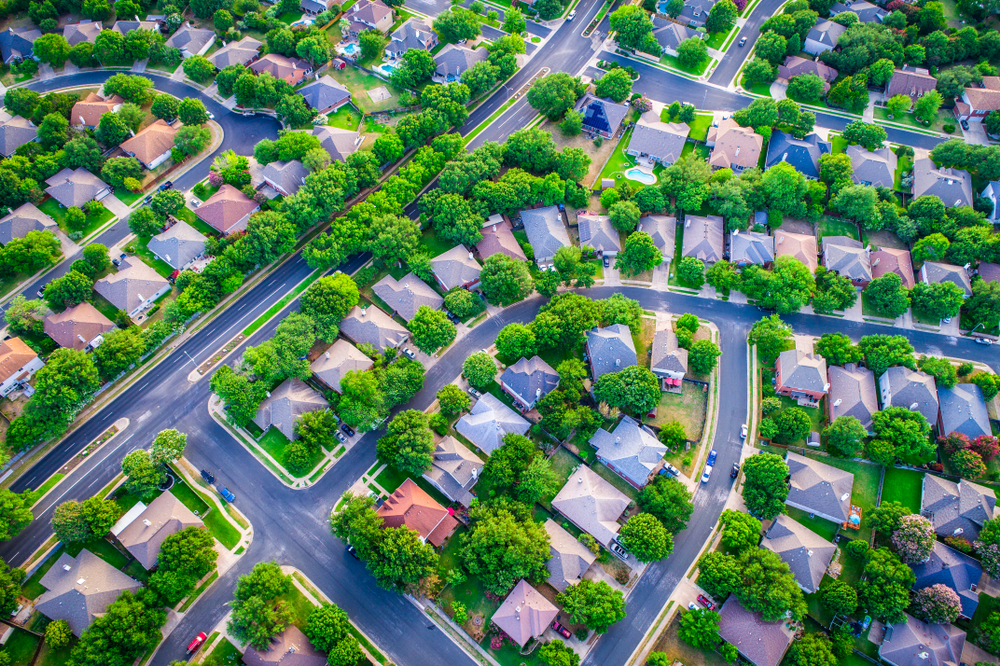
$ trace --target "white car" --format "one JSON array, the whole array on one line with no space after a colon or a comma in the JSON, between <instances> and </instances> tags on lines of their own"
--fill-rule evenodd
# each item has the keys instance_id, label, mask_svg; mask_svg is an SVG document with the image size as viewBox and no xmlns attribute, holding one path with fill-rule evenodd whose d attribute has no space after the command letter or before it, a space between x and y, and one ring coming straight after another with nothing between
<instances>
[{"instance_id":1,"label":"white car","mask_svg":"<svg viewBox=\"0 0 1000 666\"><path fill-rule=\"evenodd\" d=\"M704 472L701 478L701 483L706 484L709 480L714 467L706 465Z\"/></svg>"},{"instance_id":2,"label":"white car","mask_svg":"<svg viewBox=\"0 0 1000 666\"><path fill-rule=\"evenodd\" d=\"M576 12L575 8L574 10L570 12L567 18L568 21L572 21L575 18Z\"/></svg>"},{"instance_id":3,"label":"white car","mask_svg":"<svg viewBox=\"0 0 1000 666\"><path fill-rule=\"evenodd\" d=\"M746 439L748 432L748 428L747 424L743 424L741 430L741 439Z\"/></svg>"}]
</instances>

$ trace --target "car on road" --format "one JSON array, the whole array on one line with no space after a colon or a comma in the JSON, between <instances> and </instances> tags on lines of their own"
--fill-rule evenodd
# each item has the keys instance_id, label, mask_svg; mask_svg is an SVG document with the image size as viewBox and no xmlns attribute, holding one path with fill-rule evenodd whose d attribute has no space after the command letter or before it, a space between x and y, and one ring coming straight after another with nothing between
<instances>
[{"instance_id":1,"label":"car on road","mask_svg":"<svg viewBox=\"0 0 1000 666\"><path fill-rule=\"evenodd\" d=\"M745 44L747 40L747 39L745 36L741 38L738 44L739 47L743 47Z\"/></svg>"},{"instance_id":2,"label":"car on road","mask_svg":"<svg viewBox=\"0 0 1000 666\"><path fill-rule=\"evenodd\" d=\"M746 439L748 432L748 428L747 424L743 424L741 430L741 439Z\"/></svg>"},{"instance_id":3,"label":"car on road","mask_svg":"<svg viewBox=\"0 0 1000 666\"><path fill-rule=\"evenodd\" d=\"M963 119L959 122L964 130L968 131L970 128L968 121Z\"/></svg>"},{"instance_id":4,"label":"car on road","mask_svg":"<svg viewBox=\"0 0 1000 666\"><path fill-rule=\"evenodd\" d=\"M345 548L346 552L348 552L351 556L360 561L360 558L357 553L356 548L352 545L348 543Z\"/></svg>"},{"instance_id":5,"label":"car on road","mask_svg":"<svg viewBox=\"0 0 1000 666\"><path fill-rule=\"evenodd\" d=\"M347 440L344 434L339 431L336 431L335 434L337 439L342 443L347 443Z\"/></svg>"},{"instance_id":6,"label":"car on road","mask_svg":"<svg viewBox=\"0 0 1000 666\"><path fill-rule=\"evenodd\" d=\"M982 345L989 346L993 344L992 340L987 338L977 337L976 339L975 337L975 342Z\"/></svg>"},{"instance_id":7,"label":"car on road","mask_svg":"<svg viewBox=\"0 0 1000 666\"><path fill-rule=\"evenodd\" d=\"M415 359L415 354L412 350L408 348L405 348L402 350L404 355L411 359Z\"/></svg>"},{"instance_id":8,"label":"car on road","mask_svg":"<svg viewBox=\"0 0 1000 666\"><path fill-rule=\"evenodd\" d=\"M468 389L468 393L474 397L478 398L477 399L482 397L481 393L477 390L471 387Z\"/></svg>"},{"instance_id":9,"label":"car on road","mask_svg":"<svg viewBox=\"0 0 1000 666\"><path fill-rule=\"evenodd\" d=\"M45 291L48 285L49 284L43 284L38 290L36 293L39 298L42 298Z\"/></svg>"},{"instance_id":10,"label":"car on road","mask_svg":"<svg viewBox=\"0 0 1000 666\"><path fill-rule=\"evenodd\" d=\"M706 464L709 466L714 466L717 458L718 452L714 449L712 449L709 454L707 460Z\"/></svg>"},{"instance_id":11,"label":"car on road","mask_svg":"<svg viewBox=\"0 0 1000 666\"><path fill-rule=\"evenodd\" d=\"M734 463L731 470L730 475L730 477L735 479L738 475L740 470L740 466L738 463Z\"/></svg>"},{"instance_id":12,"label":"car on road","mask_svg":"<svg viewBox=\"0 0 1000 666\"><path fill-rule=\"evenodd\" d=\"M557 621L553 621L552 626L554 630L565 638L570 639L572 636L571 632L565 627Z\"/></svg>"},{"instance_id":13,"label":"car on road","mask_svg":"<svg viewBox=\"0 0 1000 666\"><path fill-rule=\"evenodd\" d=\"M706 465L703 474L701 478L701 483L706 484L709 480L713 470L713 467L710 465Z\"/></svg>"},{"instance_id":14,"label":"car on road","mask_svg":"<svg viewBox=\"0 0 1000 666\"><path fill-rule=\"evenodd\" d=\"M570 12L567 18L568 21L572 21L575 18L576 12L575 8L574 10Z\"/></svg>"},{"instance_id":15,"label":"car on road","mask_svg":"<svg viewBox=\"0 0 1000 666\"><path fill-rule=\"evenodd\" d=\"M158 187L158 191L164 191L172 188L174 186L173 185L172 181L166 181L166 182L162 184Z\"/></svg>"},{"instance_id":16,"label":"car on road","mask_svg":"<svg viewBox=\"0 0 1000 666\"><path fill-rule=\"evenodd\" d=\"M663 469L660 470L659 474L664 475L664 474L676 477L680 474L679 470L670 464L666 463Z\"/></svg>"},{"instance_id":17,"label":"car on road","mask_svg":"<svg viewBox=\"0 0 1000 666\"><path fill-rule=\"evenodd\" d=\"M709 610L715 610L715 604L704 595L699 594L697 598L698 602L702 605Z\"/></svg>"},{"instance_id":18,"label":"car on road","mask_svg":"<svg viewBox=\"0 0 1000 666\"><path fill-rule=\"evenodd\" d=\"M350 437L355 435L355 431L351 427L345 423L342 423L340 427L346 435Z\"/></svg>"},{"instance_id":19,"label":"car on road","mask_svg":"<svg viewBox=\"0 0 1000 666\"><path fill-rule=\"evenodd\" d=\"M227 502L234 503L236 498L235 495L224 486L219 486L218 491L220 494Z\"/></svg>"},{"instance_id":20,"label":"car on road","mask_svg":"<svg viewBox=\"0 0 1000 666\"><path fill-rule=\"evenodd\" d=\"M200 473L201 476L207 483L212 484L215 482L215 478L213 474L208 471L203 469Z\"/></svg>"},{"instance_id":21,"label":"car on road","mask_svg":"<svg viewBox=\"0 0 1000 666\"><path fill-rule=\"evenodd\" d=\"M215 118L214 114L208 110L207 115L210 118L208 119L214 120Z\"/></svg>"},{"instance_id":22,"label":"car on road","mask_svg":"<svg viewBox=\"0 0 1000 666\"><path fill-rule=\"evenodd\" d=\"M187 654L191 654L198 650L202 645L207 638L206 632L201 632L187 645Z\"/></svg>"}]
</instances>

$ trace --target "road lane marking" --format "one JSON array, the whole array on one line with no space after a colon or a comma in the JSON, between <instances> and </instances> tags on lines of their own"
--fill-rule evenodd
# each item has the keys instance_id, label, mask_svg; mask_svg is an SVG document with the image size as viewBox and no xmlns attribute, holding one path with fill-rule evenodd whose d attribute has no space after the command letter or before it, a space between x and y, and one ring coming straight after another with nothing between
<instances>
[{"instance_id":1,"label":"road lane marking","mask_svg":"<svg viewBox=\"0 0 1000 666\"><path fill-rule=\"evenodd\" d=\"M95 467L85 474L71 486L61 495L43 509L41 510L39 515L44 514L50 508L57 503L78 485L82 481L86 478L89 473L97 469L96 464ZM111 455L123 446L133 435L129 435L121 444L110 452L102 459L98 462L103 462Z\"/></svg>"}]
</instances>

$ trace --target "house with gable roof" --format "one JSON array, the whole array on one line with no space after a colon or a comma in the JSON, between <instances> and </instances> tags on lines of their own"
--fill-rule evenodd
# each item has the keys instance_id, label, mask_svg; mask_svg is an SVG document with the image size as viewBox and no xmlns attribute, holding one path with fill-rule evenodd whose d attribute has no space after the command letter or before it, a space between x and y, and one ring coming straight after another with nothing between
<instances>
[{"instance_id":1,"label":"house with gable roof","mask_svg":"<svg viewBox=\"0 0 1000 666\"><path fill-rule=\"evenodd\" d=\"M63 36L71 48L82 42L88 42L92 44L96 41L96 37L104 30L103 25L101 21L82 20L78 23L72 24L67 24L63 29ZM167 45L172 46L168 40ZM214 35L214 31L210 31Z\"/></svg>"},{"instance_id":2,"label":"house with gable roof","mask_svg":"<svg viewBox=\"0 0 1000 666\"><path fill-rule=\"evenodd\" d=\"M7 158L12 157L20 146L33 142L37 140L38 130L31 121L20 116L15 116L0 123L0 156Z\"/></svg>"},{"instance_id":3,"label":"house with gable roof","mask_svg":"<svg viewBox=\"0 0 1000 666\"><path fill-rule=\"evenodd\" d=\"M189 266L197 259L203 256L205 251L206 239L199 231L183 220L179 220L178 222L166 230L150 239L148 247L155 257L162 260L176 270L183 270Z\"/></svg>"},{"instance_id":4,"label":"house with gable roof","mask_svg":"<svg viewBox=\"0 0 1000 666\"><path fill-rule=\"evenodd\" d=\"M676 217L668 215L651 215L640 218L637 230L649 234L655 247L661 251L662 257L662 265L669 265L675 251Z\"/></svg>"},{"instance_id":5,"label":"house with gable roof","mask_svg":"<svg viewBox=\"0 0 1000 666\"><path fill-rule=\"evenodd\" d=\"M462 73L470 69L479 63L488 60L489 52L482 46L472 49L457 44L447 44L434 58L436 68L432 78L435 82L446 83L459 80Z\"/></svg>"},{"instance_id":6,"label":"house with gable roof","mask_svg":"<svg viewBox=\"0 0 1000 666\"><path fill-rule=\"evenodd\" d=\"M830 366L828 370L829 374L829 394L827 404L828 418L831 423L841 416L850 416L858 419L868 432L872 433L873 421L873 414L878 411L878 402L873 371L849 362L843 366Z\"/></svg>"},{"instance_id":7,"label":"house with gable roof","mask_svg":"<svg viewBox=\"0 0 1000 666\"><path fill-rule=\"evenodd\" d=\"M117 569L87 550L82 550L75 558L64 552L55 563L41 578L39 584L47 590L35 601L35 609L52 620L66 620L73 634L79 637L124 591L134 591L142 587L141 583Z\"/></svg>"},{"instance_id":8,"label":"house with gable roof","mask_svg":"<svg viewBox=\"0 0 1000 666\"><path fill-rule=\"evenodd\" d=\"M989 416L982 392L978 385L971 383L960 383L951 388L939 388L938 393L940 408L937 424L939 433L948 434L955 432L963 434L972 439L982 435L992 435Z\"/></svg>"},{"instance_id":9,"label":"house with gable roof","mask_svg":"<svg viewBox=\"0 0 1000 666\"><path fill-rule=\"evenodd\" d=\"M921 281L927 284L935 284L945 282L950 282L961 288L965 292L966 298L972 295L972 286L968 273L964 267L938 262L926 261L921 265L920 274Z\"/></svg>"},{"instance_id":10,"label":"house with gable roof","mask_svg":"<svg viewBox=\"0 0 1000 666\"><path fill-rule=\"evenodd\" d=\"M690 129L686 123L662 123L653 113L647 113L642 115L636 123L625 152L641 160L658 163L664 166L668 166L676 161L682 154Z\"/></svg>"},{"instance_id":11,"label":"house with gable roof","mask_svg":"<svg viewBox=\"0 0 1000 666\"><path fill-rule=\"evenodd\" d=\"M958 594L961 605L961 617L972 619L979 604L978 591L983 579L984 573L979 561L938 541L934 545L928 561L911 565L916 581L911 588L915 591L939 584L947 586Z\"/></svg>"},{"instance_id":12,"label":"house with gable roof","mask_svg":"<svg viewBox=\"0 0 1000 666\"><path fill-rule=\"evenodd\" d=\"M922 158L914 161L913 168L913 198L928 195L936 196L943 202L946 207L965 206L971 206L973 202L973 196L971 175L967 171L955 168L937 167L930 158Z\"/></svg>"},{"instance_id":13,"label":"house with gable roof","mask_svg":"<svg viewBox=\"0 0 1000 666\"><path fill-rule=\"evenodd\" d=\"M579 583L585 574L596 559L596 555L585 546L581 542L552 519L548 518L543 525L549 536L550 558L546 565L549 571L548 583L559 592L564 592L570 586Z\"/></svg>"},{"instance_id":14,"label":"house with gable roof","mask_svg":"<svg viewBox=\"0 0 1000 666\"><path fill-rule=\"evenodd\" d=\"M189 58L196 55L204 55L211 47L215 43L216 35L214 30L208 29L195 28L190 22L186 22L166 40L166 46L179 49L183 58Z\"/></svg>"},{"instance_id":15,"label":"house with gable roof","mask_svg":"<svg viewBox=\"0 0 1000 666\"><path fill-rule=\"evenodd\" d=\"M0 219L0 245L5 245L17 238L24 238L30 231L51 231L58 226L55 221L39 209L32 202L27 202Z\"/></svg>"},{"instance_id":16,"label":"house with gable roof","mask_svg":"<svg viewBox=\"0 0 1000 666\"><path fill-rule=\"evenodd\" d=\"M162 119L158 119L119 145L121 150L128 155L134 157L148 170L154 169L168 159L175 144L175 136L180 125L175 126Z\"/></svg>"},{"instance_id":17,"label":"house with gable roof","mask_svg":"<svg viewBox=\"0 0 1000 666\"><path fill-rule=\"evenodd\" d=\"M300 88L296 91L303 99L309 107L319 114L328 114L351 102L351 92L330 75L324 75L319 77L314 81Z\"/></svg>"},{"instance_id":18,"label":"house with gable roof","mask_svg":"<svg viewBox=\"0 0 1000 666\"><path fill-rule=\"evenodd\" d=\"M526 261L526 255L513 235L510 225L504 217L499 215L493 215L486 221L481 229L482 240L475 247L481 261L484 261L495 254L503 254L519 261Z\"/></svg>"},{"instance_id":19,"label":"house with gable roof","mask_svg":"<svg viewBox=\"0 0 1000 666\"><path fill-rule=\"evenodd\" d=\"M836 545L824 539L800 523L786 515L780 513L771 525L760 544L762 548L775 552L789 567L799 586L807 595L819 591L820 584L837 550Z\"/></svg>"},{"instance_id":20,"label":"house with gable roof","mask_svg":"<svg viewBox=\"0 0 1000 666\"><path fill-rule=\"evenodd\" d=\"M564 486L552 501L552 508L582 530L593 536L598 543L606 547L618 534L620 527L618 520L631 502L628 497L585 465L581 465L572 473Z\"/></svg>"},{"instance_id":21,"label":"house with gable roof","mask_svg":"<svg viewBox=\"0 0 1000 666\"><path fill-rule=\"evenodd\" d=\"M478 480L484 463L469 449L451 435L442 438L435 446L431 467L423 474L423 478L449 499L468 507L473 497L471 491Z\"/></svg>"},{"instance_id":22,"label":"house with gable roof","mask_svg":"<svg viewBox=\"0 0 1000 666\"><path fill-rule=\"evenodd\" d=\"M580 246L592 247L601 256L615 257L622 249L618 230L611 223L608 215L577 215Z\"/></svg>"},{"instance_id":23,"label":"house with gable roof","mask_svg":"<svg viewBox=\"0 0 1000 666\"><path fill-rule=\"evenodd\" d=\"M248 65L258 58L260 49L263 43L249 36L245 36L237 41L230 42L207 57L210 62L220 71L231 65Z\"/></svg>"},{"instance_id":24,"label":"house with gable roof","mask_svg":"<svg viewBox=\"0 0 1000 666\"><path fill-rule=\"evenodd\" d=\"M347 11L344 17L349 23L348 36L356 40L361 32L371 29L386 34L393 24L393 16L392 9L379 0L361 0Z\"/></svg>"},{"instance_id":25,"label":"house with gable roof","mask_svg":"<svg viewBox=\"0 0 1000 666\"><path fill-rule=\"evenodd\" d=\"M613 471L634 487L641 490L648 482L650 476L659 464L666 452L666 448L647 427L640 424L628 416L623 416L612 433L599 428L589 442L597 451L597 458Z\"/></svg>"},{"instance_id":26,"label":"house with gable roof","mask_svg":"<svg viewBox=\"0 0 1000 666\"><path fill-rule=\"evenodd\" d=\"M363 140L360 130L350 130L317 124L312 131L312 135L320 139L320 145L330 156L332 161L344 161L359 148Z\"/></svg>"},{"instance_id":27,"label":"house with gable roof","mask_svg":"<svg viewBox=\"0 0 1000 666\"><path fill-rule=\"evenodd\" d=\"M788 452L786 458L790 474L790 490L785 502L787 506L794 507L836 523L843 523L848 520L853 486L854 475L832 466L796 453Z\"/></svg>"},{"instance_id":28,"label":"house with gable roof","mask_svg":"<svg viewBox=\"0 0 1000 666\"><path fill-rule=\"evenodd\" d=\"M538 355L531 358L522 358L506 368L499 378L499 383L502 390L512 397L520 408L524 410L529 410L534 408L538 401L557 387L559 380L559 374Z\"/></svg>"},{"instance_id":29,"label":"house with gable roof","mask_svg":"<svg viewBox=\"0 0 1000 666\"><path fill-rule=\"evenodd\" d=\"M434 310L440 309L444 303L444 299L426 283L411 272L398 281L390 275L386 276L372 287L373 292L395 313L408 322L415 316L418 309L422 306L426 306Z\"/></svg>"},{"instance_id":30,"label":"house with gable roof","mask_svg":"<svg viewBox=\"0 0 1000 666\"><path fill-rule=\"evenodd\" d=\"M402 25L391 33L389 42L385 49L386 55L391 59L396 59L400 57L408 50L413 49L429 51L438 45L437 35L428 22L415 17L410 17Z\"/></svg>"},{"instance_id":31,"label":"house with gable roof","mask_svg":"<svg viewBox=\"0 0 1000 666\"><path fill-rule=\"evenodd\" d=\"M803 51L811 54L817 56L821 53L836 48L840 38L846 31L846 27L828 20L823 19L819 19L816 24L808 33L803 46Z\"/></svg>"},{"instance_id":32,"label":"house with gable roof","mask_svg":"<svg viewBox=\"0 0 1000 666\"><path fill-rule=\"evenodd\" d=\"M736 646L739 655L755 666L779 666L783 659L795 636L795 631L787 621L767 622L762 619L761 613L749 611L742 606L735 595L730 595L720 610L719 636L726 642Z\"/></svg>"},{"instance_id":33,"label":"house with gable roof","mask_svg":"<svg viewBox=\"0 0 1000 666\"><path fill-rule=\"evenodd\" d=\"M958 120L983 121L988 114L995 110L1000 110L1000 76L984 76L982 81L978 86L966 87L960 98L955 100L954 113Z\"/></svg>"},{"instance_id":34,"label":"house with gable roof","mask_svg":"<svg viewBox=\"0 0 1000 666\"><path fill-rule=\"evenodd\" d=\"M396 491L389 496L377 511L383 522L382 528L397 527L405 527L417 533L422 541L437 547L442 545L459 525L458 521L444 508L410 478L406 478Z\"/></svg>"},{"instance_id":35,"label":"house with gable roof","mask_svg":"<svg viewBox=\"0 0 1000 666\"><path fill-rule=\"evenodd\" d=\"M195 210L196 216L224 236L245 230L252 214L260 210L260 205L248 197L241 191L230 184L226 183Z\"/></svg>"},{"instance_id":36,"label":"house with gable roof","mask_svg":"<svg viewBox=\"0 0 1000 666\"><path fill-rule=\"evenodd\" d=\"M865 0L855 0L852 2L849 0L846 2L837 2L830 9L830 16L832 17L842 13L852 13L858 17L860 23L881 23L883 19L890 13L884 9Z\"/></svg>"},{"instance_id":37,"label":"house with gable roof","mask_svg":"<svg viewBox=\"0 0 1000 666\"><path fill-rule=\"evenodd\" d=\"M827 270L833 271L842 276L849 278L856 287L865 287L872 279L870 257L867 249L858 241L853 238L845 236L824 236L822 240L823 252L823 262Z\"/></svg>"},{"instance_id":38,"label":"house with gable roof","mask_svg":"<svg viewBox=\"0 0 1000 666\"><path fill-rule=\"evenodd\" d=\"M559 613L559 609L525 580L521 579L491 618L491 622L498 627L517 644L523 648L528 642L542 635Z\"/></svg>"},{"instance_id":39,"label":"house with gable roof","mask_svg":"<svg viewBox=\"0 0 1000 666\"><path fill-rule=\"evenodd\" d=\"M487 456L503 445L503 438L508 434L524 435L530 429L530 423L490 393L484 393L471 408L470 412L462 417L455 425L455 430L478 448Z\"/></svg>"},{"instance_id":40,"label":"house with gable roof","mask_svg":"<svg viewBox=\"0 0 1000 666\"><path fill-rule=\"evenodd\" d=\"M908 289L912 289L915 283L913 268L909 251L904 249L883 247L871 253L870 258L873 280L889 273L895 273L900 277L902 285Z\"/></svg>"},{"instance_id":41,"label":"house with gable roof","mask_svg":"<svg viewBox=\"0 0 1000 666\"><path fill-rule=\"evenodd\" d=\"M171 289L170 283L149 266L136 257L130 256L120 262L117 273L112 273L94 282L94 290L117 308L126 312L131 318L135 318Z\"/></svg>"},{"instance_id":42,"label":"house with gable roof","mask_svg":"<svg viewBox=\"0 0 1000 666\"><path fill-rule=\"evenodd\" d=\"M730 237L730 260L740 266L752 265L767 266L774 262L774 238L765 233L750 231L744 231L734 230Z\"/></svg>"},{"instance_id":43,"label":"house with gable roof","mask_svg":"<svg viewBox=\"0 0 1000 666\"><path fill-rule=\"evenodd\" d=\"M808 353L798 347L780 353L776 361L775 389L778 394L789 397L809 406L816 406L829 391L828 375L826 361L822 356Z\"/></svg>"},{"instance_id":44,"label":"house with gable roof","mask_svg":"<svg viewBox=\"0 0 1000 666\"><path fill-rule=\"evenodd\" d=\"M340 333L358 345L365 344L371 344L380 353L384 353L387 348L399 348L409 337L409 331L395 321L391 317L375 306L364 308L356 305L340 323Z\"/></svg>"},{"instance_id":45,"label":"house with gable roof","mask_svg":"<svg viewBox=\"0 0 1000 666\"><path fill-rule=\"evenodd\" d=\"M591 134L597 134L605 138L613 138L629 111L630 106L613 102L609 99L602 99L588 92L577 103L574 109L583 116L583 132Z\"/></svg>"},{"instance_id":46,"label":"house with gable roof","mask_svg":"<svg viewBox=\"0 0 1000 666\"><path fill-rule=\"evenodd\" d=\"M627 367L637 365L638 361L630 328L623 324L614 324L604 328L596 327L586 333L586 345L587 357L591 366L593 378L595 382L603 375L608 373L619 372Z\"/></svg>"},{"instance_id":47,"label":"house with gable roof","mask_svg":"<svg viewBox=\"0 0 1000 666\"><path fill-rule=\"evenodd\" d=\"M115 535L121 544L145 569L150 570L156 566L161 546L166 538L189 527L203 527L203 521L197 516L170 492L164 492L146 506L144 510Z\"/></svg>"},{"instance_id":48,"label":"house with gable roof","mask_svg":"<svg viewBox=\"0 0 1000 666\"><path fill-rule=\"evenodd\" d=\"M895 69L894 74L886 86L885 97L887 99L900 94L908 96L914 102L926 93L936 89L937 81L935 77L931 75L928 69L905 65L901 68Z\"/></svg>"},{"instance_id":49,"label":"house with gable roof","mask_svg":"<svg viewBox=\"0 0 1000 666\"><path fill-rule=\"evenodd\" d=\"M294 625L289 625L286 629L272 638L266 650L261 651L256 649L251 645L247 646L242 656L243 663L247 666L326 666L328 659L326 655L315 648L302 631Z\"/></svg>"},{"instance_id":50,"label":"house with gable roof","mask_svg":"<svg viewBox=\"0 0 1000 666\"><path fill-rule=\"evenodd\" d=\"M254 419L254 423L263 431L267 431L269 427L274 427L287 437L290 441L299 438L294 428L299 417L308 412L327 409L329 405L322 395L299 379L288 379L283 382L262 402Z\"/></svg>"},{"instance_id":51,"label":"house with gable roof","mask_svg":"<svg viewBox=\"0 0 1000 666\"><path fill-rule=\"evenodd\" d=\"M650 349L650 371L659 378L665 386L681 386L688 369L688 350L680 348L676 334L669 326L665 328L656 330Z\"/></svg>"},{"instance_id":52,"label":"house with gable roof","mask_svg":"<svg viewBox=\"0 0 1000 666\"><path fill-rule=\"evenodd\" d=\"M791 256L806 265L814 274L818 265L818 247L816 237L812 235L795 233L778 229L774 231L775 247L775 257Z\"/></svg>"},{"instance_id":53,"label":"house with gable roof","mask_svg":"<svg viewBox=\"0 0 1000 666\"><path fill-rule=\"evenodd\" d=\"M536 209L525 210L521 212L521 219L524 229L534 253L535 262L540 270L547 270L553 266L552 261L557 251L562 247L572 245L567 232L561 213L555 205Z\"/></svg>"},{"instance_id":54,"label":"house with gable roof","mask_svg":"<svg viewBox=\"0 0 1000 666\"><path fill-rule=\"evenodd\" d=\"M851 158L852 166L852 179L855 184L878 186L889 188L893 188L898 159L889 147L885 146L875 151L870 151L858 145L851 145L847 147L846 154Z\"/></svg>"},{"instance_id":55,"label":"house with gable roof","mask_svg":"<svg viewBox=\"0 0 1000 666\"><path fill-rule=\"evenodd\" d=\"M339 393L341 392L341 381L349 371L364 372L372 368L374 364L370 358L345 339L338 339L322 354L311 364L310 368L315 378L324 386Z\"/></svg>"},{"instance_id":56,"label":"house with gable roof","mask_svg":"<svg viewBox=\"0 0 1000 666\"><path fill-rule=\"evenodd\" d=\"M70 348L80 351L92 346L97 342L103 341L102 335L115 328L115 324L108 319L89 302L85 301L77 305L67 309L60 313L55 313L46 317L43 323L44 332L61 347Z\"/></svg>"},{"instance_id":57,"label":"house with gable roof","mask_svg":"<svg viewBox=\"0 0 1000 666\"><path fill-rule=\"evenodd\" d=\"M479 275L482 267L475 259L473 253L468 251L463 245L458 245L450 250L431 259L430 263L432 272L439 286L446 292L454 288L475 289L479 284Z\"/></svg>"},{"instance_id":58,"label":"house with gable roof","mask_svg":"<svg viewBox=\"0 0 1000 666\"><path fill-rule=\"evenodd\" d=\"M710 127L707 136L706 145L713 148L709 158L709 164L714 168L729 168L736 172L740 172L748 168L757 167L760 159L763 146L763 137L749 128L742 127L730 117L723 120L716 126Z\"/></svg>"},{"instance_id":59,"label":"house with gable roof","mask_svg":"<svg viewBox=\"0 0 1000 666\"><path fill-rule=\"evenodd\" d=\"M922 481L921 502L921 515L929 519L939 537L962 536L972 542L976 540L985 522L996 517L996 497L993 490L964 479L956 482L931 474L925 474Z\"/></svg>"},{"instance_id":60,"label":"house with gable roof","mask_svg":"<svg viewBox=\"0 0 1000 666\"><path fill-rule=\"evenodd\" d=\"M818 180L820 173L819 159L824 155L830 153L832 149L832 144L822 140L817 134L812 133L800 139L779 130L774 130L771 136L765 161L765 170L783 162L788 163L809 180Z\"/></svg>"},{"instance_id":61,"label":"house with gable roof","mask_svg":"<svg viewBox=\"0 0 1000 666\"><path fill-rule=\"evenodd\" d=\"M66 167L44 182L49 186L44 191L66 208L75 207L80 208L92 200L100 200L111 194L111 188L99 178L83 167L79 167L74 170Z\"/></svg>"},{"instance_id":62,"label":"house with gable roof","mask_svg":"<svg viewBox=\"0 0 1000 666\"><path fill-rule=\"evenodd\" d=\"M778 66L778 81L787 84L793 77L809 74L813 74L820 77L824 82L824 94L828 92L832 83L839 75L838 70L825 64L821 61L803 58L799 56L788 56L782 65Z\"/></svg>"},{"instance_id":63,"label":"house with gable roof","mask_svg":"<svg viewBox=\"0 0 1000 666\"><path fill-rule=\"evenodd\" d=\"M707 265L711 265L723 258L724 248L724 225L722 216L710 215L706 216L686 215L684 223L682 246L682 257L694 257L699 259Z\"/></svg>"},{"instance_id":64,"label":"house with gable roof","mask_svg":"<svg viewBox=\"0 0 1000 666\"><path fill-rule=\"evenodd\" d=\"M882 660L894 666L955 666L962 663L962 654L966 640L966 633L951 624L928 624L905 613L905 622L889 625L886 629L883 641L879 648L879 655Z\"/></svg>"},{"instance_id":65,"label":"house with gable roof","mask_svg":"<svg viewBox=\"0 0 1000 666\"><path fill-rule=\"evenodd\" d=\"M29 381L32 375L44 365L42 359L18 337L14 337L0 342L0 397L5 397L15 389Z\"/></svg>"}]
</instances>

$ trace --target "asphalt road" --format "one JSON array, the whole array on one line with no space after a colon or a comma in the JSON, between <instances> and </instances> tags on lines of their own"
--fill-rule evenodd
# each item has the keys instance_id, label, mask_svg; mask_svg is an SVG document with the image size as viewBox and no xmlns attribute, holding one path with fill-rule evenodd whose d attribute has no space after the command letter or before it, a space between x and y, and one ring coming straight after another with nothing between
<instances>
[{"instance_id":1,"label":"asphalt road","mask_svg":"<svg viewBox=\"0 0 1000 666\"><path fill-rule=\"evenodd\" d=\"M729 86L742 66L743 62L748 56L760 33L760 25L776 13L786 0L762 0L752 11L750 16L732 43L731 48L727 51L727 55L719 64L709 79L711 83L725 87ZM747 39L746 44L742 47L736 46L743 37Z\"/></svg>"}]
</instances>

